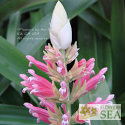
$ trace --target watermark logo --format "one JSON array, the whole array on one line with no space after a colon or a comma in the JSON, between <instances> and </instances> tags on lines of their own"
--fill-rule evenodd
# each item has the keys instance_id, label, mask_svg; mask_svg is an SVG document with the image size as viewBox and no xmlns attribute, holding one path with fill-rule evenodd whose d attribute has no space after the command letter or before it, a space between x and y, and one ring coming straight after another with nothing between
<instances>
[{"instance_id":1,"label":"watermark logo","mask_svg":"<svg viewBox=\"0 0 125 125\"><path fill-rule=\"evenodd\" d=\"M121 120L121 104L79 104L79 120L89 120L87 119L92 120Z\"/></svg>"}]
</instances>

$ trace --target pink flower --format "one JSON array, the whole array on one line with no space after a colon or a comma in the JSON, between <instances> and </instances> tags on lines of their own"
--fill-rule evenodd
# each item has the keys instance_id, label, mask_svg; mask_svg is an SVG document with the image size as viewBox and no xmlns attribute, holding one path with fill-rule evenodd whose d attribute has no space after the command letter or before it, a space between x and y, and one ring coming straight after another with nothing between
<instances>
[{"instance_id":1,"label":"pink flower","mask_svg":"<svg viewBox=\"0 0 125 125\"><path fill-rule=\"evenodd\" d=\"M95 59L94 58L90 58L86 63L86 67L87 69L89 65L95 62Z\"/></svg>"},{"instance_id":2,"label":"pink flower","mask_svg":"<svg viewBox=\"0 0 125 125\"><path fill-rule=\"evenodd\" d=\"M53 113L57 112L55 110L55 104L54 103L50 103L46 102L46 99L44 99L40 97L39 96L39 100L41 100L40 104L43 108L44 105L47 109L48 107Z\"/></svg>"},{"instance_id":3,"label":"pink flower","mask_svg":"<svg viewBox=\"0 0 125 125\"><path fill-rule=\"evenodd\" d=\"M84 59L80 59L82 60L78 62L78 67L79 67L83 66L86 62L86 60Z\"/></svg>"},{"instance_id":4,"label":"pink flower","mask_svg":"<svg viewBox=\"0 0 125 125\"><path fill-rule=\"evenodd\" d=\"M81 78L81 86L83 86L85 79L86 81L86 82L90 79L90 75L95 71L91 70L94 68L94 63L91 63L86 70L87 70L88 73ZM79 79L78 78L75 82L75 87L78 83Z\"/></svg>"},{"instance_id":5,"label":"pink flower","mask_svg":"<svg viewBox=\"0 0 125 125\"><path fill-rule=\"evenodd\" d=\"M46 65L43 63L39 61L35 60L35 58L29 55L26 56L26 57L30 62L29 63L29 67L31 67L31 63L32 64L36 65L39 69L47 73L48 72L47 65Z\"/></svg>"},{"instance_id":6,"label":"pink flower","mask_svg":"<svg viewBox=\"0 0 125 125\"><path fill-rule=\"evenodd\" d=\"M24 107L25 105L28 109L29 107L29 113L31 114L35 117L37 117L37 123L41 122L39 121L41 120L49 124L52 123L48 120L50 116L48 111L39 107L36 107L29 103L24 103Z\"/></svg>"},{"instance_id":7,"label":"pink flower","mask_svg":"<svg viewBox=\"0 0 125 125\"><path fill-rule=\"evenodd\" d=\"M86 90L88 91L92 90L92 89L97 87L97 83L99 83L100 79L103 81L105 80L105 78L104 74L107 70L107 68L102 68L104 69L101 69L99 73L95 76L91 78L91 79L87 81L86 86Z\"/></svg>"},{"instance_id":8,"label":"pink flower","mask_svg":"<svg viewBox=\"0 0 125 125\"><path fill-rule=\"evenodd\" d=\"M59 91L64 98L68 97L67 96L67 86L65 81L63 81L60 83L61 89L60 87Z\"/></svg>"},{"instance_id":9,"label":"pink flower","mask_svg":"<svg viewBox=\"0 0 125 125\"><path fill-rule=\"evenodd\" d=\"M73 120L71 121L74 121L76 123L80 123L81 124L86 122L87 123L90 125L91 125L91 124L90 120L80 120L78 111L76 111L73 115L71 119Z\"/></svg>"},{"instance_id":10,"label":"pink flower","mask_svg":"<svg viewBox=\"0 0 125 125\"><path fill-rule=\"evenodd\" d=\"M69 125L69 118L68 114L65 114L61 117L63 118L62 125Z\"/></svg>"},{"instance_id":11,"label":"pink flower","mask_svg":"<svg viewBox=\"0 0 125 125\"><path fill-rule=\"evenodd\" d=\"M53 70L53 63L49 60L45 60L45 62L49 64L49 65Z\"/></svg>"},{"instance_id":12,"label":"pink flower","mask_svg":"<svg viewBox=\"0 0 125 125\"><path fill-rule=\"evenodd\" d=\"M58 62L57 60L57 65L58 65L57 69L58 73L61 73L63 77L64 76L66 75L66 71L65 67L60 59Z\"/></svg>"},{"instance_id":13,"label":"pink flower","mask_svg":"<svg viewBox=\"0 0 125 125\"><path fill-rule=\"evenodd\" d=\"M90 104L112 104L114 103L109 100L112 100L114 98L114 94L110 94L112 95L109 95L106 99L102 101L102 98L98 97L99 98L95 98L97 99L93 102L87 103Z\"/></svg>"},{"instance_id":14,"label":"pink flower","mask_svg":"<svg viewBox=\"0 0 125 125\"><path fill-rule=\"evenodd\" d=\"M85 122L89 124L90 125L91 125L91 121L89 120L79 120L79 115L77 115L76 121L79 123L85 123Z\"/></svg>"},{"instance_id":15,"label":"pink flower","mask_svg":"<svg viewBox=\"0 0 125 125\"><path fill-rule=\"evenodd\" d=\"M66 114L66 106L67 105L63 104L60 106L62 107L65 114Z\"/></svg>"},{"instance_id":16,"label":"pink flower","mask_svg":"<svg viewBox=\"0 0 125 125\"><path fill-rule=\"evenodd\" d=\"M83 76L80 80L80 89L84 84L86 80L86 87L83 93L83 95L92 90L93 88L96 89L97 85L100 81L100 80L104 81L105 79L104 73L107 71L107 68L105 68L101 69L99 73L95 76L91 78L90 77L91 73L92 75L92 70L94 66L94 63L91 63L88 67L88 69L87 69L89 73ZM78 78L75 82L75 86L77 86L79 80Z\"/></svg>"},{"instance_id":17,"label":"pink flower","mask_svg":"<svg viewBox=\"0 0 125 125\"><path fill-rule=\"evenodd\" d=\"M39 97L47 98L45 97L51 98L55 96L53 87L51 83L49 81L42 77L35 74L35 71L31 69L28 70L28 71L32 76L28 78L25 74L20 74L20 77L26 81L22 81L21 84L27 87L23 89L24 94L26 90L29 90L31 95L32 94L33 94Z\"/></svg>"}]
</instances>

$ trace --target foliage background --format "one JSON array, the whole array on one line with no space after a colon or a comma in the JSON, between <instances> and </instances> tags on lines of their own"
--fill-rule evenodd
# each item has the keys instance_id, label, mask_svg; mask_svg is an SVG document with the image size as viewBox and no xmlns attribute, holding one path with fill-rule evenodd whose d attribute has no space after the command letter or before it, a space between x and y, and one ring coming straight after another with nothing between
<instances>
[{"instance_id":1,"label":"foliage background","mask_svg":"<svg viewBox=\"0 0 125 125\"><path fill-rule=\"evenodd\" d=\"M36 118L33 117L28 113L28 109L22 106L24 102L30 102L33 104L38 106L39 102L35 96L28 94L22 94L22 87L20 84L21 79L19 78L19 74L26 73L28 68L28 61L24 56L28 54L34 56L38 60L42 61L44 47L50 41L43 38L49 38L49 34L48 30L51 17L52 11L57 0L1 0L0 3L0 74L0 125L36 125ZM78 41L79 53L78 60L84 58L87 60L93 56L96 60L95 70L97 75L99 69L104 67L108 67L108 71L106 74L106 81L99 84L96 90L93 90L75 102L72 106L72 114L76 111L79 103L86 103L94 100L98 97L102 97L104 99L111 93L115 94L114 102L122 104L122 123L119 121L92 121L92 125L118 125L125 124L125 90L124 86L125 82L124 76L125 66L125 24L124 1L122 0L69 0L62 0L62 4L63 4L71 21L72 28L73 32L73 40L72 44L76 41ZM32 29L39 29L40 31L38 35L23 35L28 31L23 31L18 28L30 29L30 34L34 32ZM34 66L31 67L36 71L36 73L50 80L47 75L38 69ZM29 36L35 39L33 40L27 40ZM47 125L41 121L39 124L42 125ZM67 67L71 68L72 64ZM39 38L36 40L35 38Z\"/></svg>"}]
</instances>

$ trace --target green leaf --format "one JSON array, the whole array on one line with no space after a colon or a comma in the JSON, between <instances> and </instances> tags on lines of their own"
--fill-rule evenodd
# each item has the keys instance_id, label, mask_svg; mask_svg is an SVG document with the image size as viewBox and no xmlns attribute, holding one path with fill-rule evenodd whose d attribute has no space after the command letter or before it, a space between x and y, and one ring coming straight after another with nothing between
<instances>
[{"instance_id":1,"label":"green leaf","mask_svg":"<svg viewBox=\"0 0 125 125\"><path fill-rule=\"evenodd\" d=\"M23 52L25 54L27 54L34 55L39 48L43 45L48 38L49 40L49 30L48 30L50 26L49 25L50 20L51 22L51 17L52 13L50 13L46 15L38 24L33 27L29 33L30 35L26 35L22 41L17 45L17 48ZM97 1L98 0L77 0L77 5L75 0L64 0L62 3L64 6L68 14L68 17L71 18L75 17L77 15L84 10ZM35 35L32 35L34 33L35 29L39 30L39 34ZM34 39L32 40L27 40L29 37L30 39L30 37ZM72 6L71 8L68 6Z\"/></svg>"},{"instance_id":2,"label":"green leaf","mask_svg":"<svg viewBox=\"0 0 125 125\"><path fill-rule=\"evenodd\" d=\"M37 51L44 43L48 38L49 40L49 32L48 27L49 29L49 23L51 19L51 15L50 13L42 19L36 26L35 24L35 28L34 26L29 33L29 35L26 35L22 40L17 46L17 48L23 52L23 53L27 55L31 54L29 55L34 55ZM34 33L38 33L37 35L33 35ZM44 30L45 28L45 32ZM28 39L29 37L29 41Z\"/></svg>"},{"instance_id":3,"label":"green leaf","mask_svg":"<svg viewBox=\"0 0 125 125\"><path fill-rule=\"evenodd\" d=\"M17 12L11 15L9 20L7 32L7 38L6 36L7 41L11 43L12 45L16 46L17 42L18 44L17 35L17 30L20 24L20 21L21 15L20 11L17 11ZM19 91L20 95L22 95L21 88L18 86L13 82L9 83L17 90L18 93Z\"/></svg>"},{"instance_id":4,"label":"green leaf","mask_svg":"<svg viewBox=\"0 0 125 125\"><path fill-rule=\"evenodd\" d=\"M19 74L27 73L28 68L28 64L29 62L26 58L24 54L21 52L15 47L6 41L4 38L0 37L0 73L2 74L12 81L16 83L20 86L21 86L19 82L21 81L21 77L20 79ZM38 67L33 66L31 67L37 72L35 73L43 76L43 77L47 78L47 75L37 68ZM28 76L30 75L28 74L27 74Z\"/></svg>"},{"instance_id":5,"label":"green leaf","mask_svg":"<svg viewBox=\"0 0 125 125\"><path fill-rule=\"evenodd\" d=\"M18 105L23 105L24 101L23 99L15 89L11 86L10 85L2 95L1 94L0 101L5 104Z\"/></svg>"},{"instance_id":6,"label":"green leaf","mask_svg":"<svg viewBox=\"0 0 125 125\"><path fill-rule=\"evenodd\" d=\"M104 17L105 17L105 15L103 7L101 3L101 1L99 1L97 2L91 6L89 7L92 9L96 12Z\"/></svg>"},{"instance_id":7,"label":"green leaf","mask_svg":"<svg viewBox=\"0 0 125 125\"><path fill-rule=\"evenodd\" d=\"M124 117L125 117L125 92L117 98L116 99L117 104L121 104L121 116Z\"/></svg>"},{"instance_id":8,"label":"green leaf","mask_svg":"<svg viewBox=\"0 0 125 125\"><path fill-rule=\"evenodd\" d=\"M54 7L56 3L56 1L52 1L54 2L49 2L44 5L43 8L44 15L46 15L50 12L53 11Z\"/></svg>"},{"instance_id":9,"label":"green leaf","mask_svg":"<svg viewBox=\"0 0 125 125\"><path fill-rule=\"evenodd\" d=\"M8 17L12 14L17 11L22 10L26 8L30 7L44 3L51 1L55 1L53 0L34 0L36 1L32 0L26 0L24 1L20 0L16 1L14 0L10 0L10 1L4 4L2 4L4 5L0 7L0 22Z\"/></svg>"},{"instance_id":10,"label":"green leaf","mask_svg":"<svg viewBox=\"0 0 125 125\"><path fill-rule=\"evenodd\" d=\"M116 99L117 104L121 104L121 116L124 117L125 117L125 92L117 98Z\"/></svg>"},{"instance_id":11,"label":"green leaf","mask_svg":"<svg viewBox=\"0 0 125 125\"><path fill-rule=\"evenodd\" d=\"M44 14L42 9L41 9L37 11L30 12L30 27L32 28L43 18Z\"/></svg>"},{"instance_id":12,"label":"green leaf","mask_svg":"<svg viewBox=\"0 0 125 125\"><path fill-rule=\"evenodd\" d=\"M9 86L10 84L10 80L6 79L5 77L1 77L0 80L0 97L2 95Z\"/></svg>"},{"instance_id":13,"label":"green leaf","mask_svg":"<svg viewBox=\"0 0 125 125\"><path fill-rule=\"evenodd\" d=\"M1 6L10 0L1 0L0 2L0 6Z\"/></svg>"},{"instance_id":14,"label":"green leaf","mask_svg":"<svg viewBox=\"0 0 125 125\"><path fill-rule=\"evenodd\" d=\"M21 95L19 96L23 96L22 92L22 88L20 86L13 82L10 83L13 88Z\"/></svg>"},{"instance_id":15,"label":"green leaf","mask_svg":"<svg viewBox=\"0 0 125 125\"><path fill-rule=\"evenodd\" d=\"M103 8L106 18L110 20L111 18L111 0L100 0L102 4Z\"/></svg>"},{"instance_id":16,"label":"green leaf","mask_svg":"<svg viewBox=\"0 0 125 125\"><path fill-rule=\"evenodd\" d=\"M105 18L99 14L94 10L90 8L84 11L80 14L79 15L80 18L82 19L87 23L100 32L109 39L110 39L110 22Z\"/></svg>"},{"instance_id":17,"label":"green leaf","mask_svg":"<svg viewBox=\"0 0 125 125\"><path fill-rule=\"evenodd\" d=\"M35 11L30 13L30 16L31 28L37 24L44 16L44 14L43 9L39 9L41 10ZM44 53L43 52L45 48L46 43L44 43L41 47L34 55L35 59L40 61L44 63L46 62L43 60Z\"/></svg>"},{"instance_id":18,"label":"green leaf","mask_svg":"<svg viewBox=\"0 0 125 125\"><path fill-rule=\"evenodd\" d=\"M17 12L11 15L9 21L7 32L7 38L6 38L8 42L9 42L13 45L16 45L17 43L17 29L19 26L20 22L20 18L21 14L20 16L20 11L17 11Z\"/></svg>"},{"instance_id":19,"label":"green leaf","mask_svg":"<svg viewBox=\"0 0 125 125\"><path fill-rule=\"evenodd\" d=\"M5 105L1 104L0 105L0 124L2 125L2 124L6 125L4 124L9 125L35 125L37 124L36 120L36 118L35 118L29 114L28 109L24 107L20 106ZM38 123L38 125L48 125L48 124L41 121L42 122Z\"/></svg>"},{"instance_id":20,"label":"green leaf","mask_svg":"<svg viewBox=\"0 0 125 125\"><path fill-rule=\"evenodd\" d=\"M24 54L21 52L15 47L8 42L3 38L0 35L0 73L10 80L12 81L21 87L22 87L20 83L21 79L23 81L19 76L19 74L26 74L29 76L31 75L27 74L28 68L28 64L29 62L26 58ZM48 75L45 73L44 73L35 66L32 66L32 69L34 69L36 73L37 74L43 77L48 79ZM31 95L29 96L37 103L38 103L34 97L35 96Z\"/></svg>"},{"instance_id":21,"label":"green leaf","mask_svg":"<svg viewBox=\"0 0 125 125\"><path fill-rule=\"evenodd\" d=\"M111 41L107 39L107 38L103 36L99 33L98 32L96 36L97 38L97 49L98 61L98 65L100 69L104 67L107 67L108 69L108 70L105 74L106 80L110 90L111 93L112 89L112 60L111 45L110 43Z\"/></svg>"},{"instance_id":22,"label":"green leaf","mask_svg":"<svg viewBox=\"0 0 125 125\"><path fill-rule=\"evenodd\" d=\"M84 21L80 19L78 21L78 46L81 47L79 51L79 57L78 55L79 60L83 58L85 58L87 60L90 58L94 57L96 61L95 62L95 68L94 68L96 75L99 71L98 65L97 48L97 42L95 33L94 29L90 26ZM94 90L94 89L89 92L85 95L79 99L79 103L84 104L91 102L96 100L97 97L101 97L102 99L106 99L107 97L110 93L108 86L105 80L104 82L100 82L100 84L98 84L98 86L96 90ZM122 124L118 121L95 121L93 120L91 121L92 125L113 125L111 124L115 125L119 125Z\"/></svg>"},{"instance_id":23,"label":"green leaf","mask_svg":"<svg viewBox=\"0 0 125 125\"><path fill-rule=\"evenodd\" d=\"M68 17L71 19L78 15L79 13L86 9L90 6L96 2L98 1L96 0L83 0L85 1L81 0L77 0L77 3L76 0L64 0L62 3L64 6L66 10Z\"/></svg>"},{"instance_id":24,"label":"green leaf","mask_svg":"<svg viewBox=\"0 0 125 125\"><path fill-rule=\"evenodd\" d=\"M124 79L125 75L124 76L125 68L125 55L124 57L125 53L125 25L124 8L124 1L122 0L118 1L116 0L112 0L112 4L111 21L111 43L113 58L112 56L113 68L113 93L115 93L116 98L121 95L124 92L125 88L124 90L125 77Z\"/></svg>"},{"instance_id":25,"label":"green leaf","mask_svg":"<svg viewBox=\"0 0 125 125\"><path fill-rule=\"evenodd\" d=\"M117 103L121 104L120 103L120 102L125 101L125 92L117 98L116 99Z\"/></svg>"}]
</instances>

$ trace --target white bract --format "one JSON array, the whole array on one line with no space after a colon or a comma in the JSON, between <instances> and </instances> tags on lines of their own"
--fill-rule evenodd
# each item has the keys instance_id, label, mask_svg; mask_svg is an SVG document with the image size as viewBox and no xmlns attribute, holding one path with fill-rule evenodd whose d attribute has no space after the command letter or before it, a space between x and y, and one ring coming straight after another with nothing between
<instances>
[{"instance_id":1,"label":"white bract","mask_svg":"<svg viewBox=\"0 0 125 125\"><path fill-rule=\"evenodd\" d=\"M54 43L56 45L58 49L66 49L71 45L72 37L72 31L70 23L67 17L66 11L65 10L62 4L60 4L62 3L58 1L55 7L53 12L51 21L50 26L50 37L52 44Z\"/></svg>"}]
</instances>

